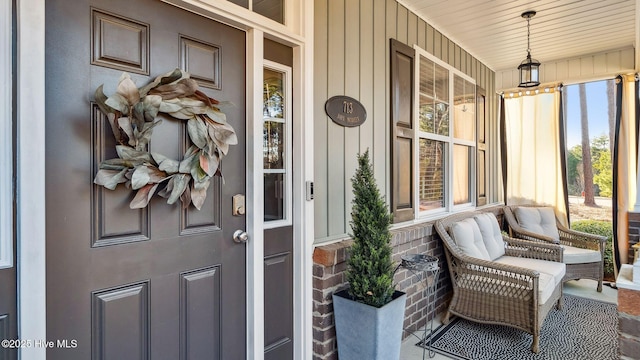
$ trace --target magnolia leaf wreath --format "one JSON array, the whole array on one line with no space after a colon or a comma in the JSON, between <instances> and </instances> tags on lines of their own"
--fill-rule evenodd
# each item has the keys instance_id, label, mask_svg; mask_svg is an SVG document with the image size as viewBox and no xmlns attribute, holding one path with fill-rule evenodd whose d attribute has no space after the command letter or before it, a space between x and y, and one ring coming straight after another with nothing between
<instances>
[{"instance_id":1,"label":"magnolia leaf wreath","mask_svg":"<svg viewBox=\"0 0 640 360\"><path fill-rule=\"evenodd\" d=\"M102 162L93 182L113 191L121 183L137 192L129 207L133 209L146 207L154 194L166 198L168 204L174 204L179 198L184 208L188 207L191 202L199 211L206 198L208 187L213 176L222 176L219 166L221 158L228 153L229 145L237 145L237 139L234 129L227 123L225 114L216 106L219 102L198 90L197 82L189 77L188 73L177 69L161 76L145 86L138 89L127 73L122 74L115 94L105 97L102 85L95 90L95 100L102 113L106 115L117 143L116 148L118 158L109 159ZM160 112L173 118L186 121L188 134L192 144L186 151L182 160L175 160L158 153L147 151L154 127L161 123L162 119L156 119Z\"/></svg>"}]
</instances>

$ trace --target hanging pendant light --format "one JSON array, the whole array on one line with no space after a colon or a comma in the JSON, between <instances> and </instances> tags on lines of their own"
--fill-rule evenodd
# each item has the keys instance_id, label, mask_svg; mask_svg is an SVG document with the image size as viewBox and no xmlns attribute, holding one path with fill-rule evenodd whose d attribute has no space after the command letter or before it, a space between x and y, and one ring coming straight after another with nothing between
<instances>
[{"instance_id":1,"label":"hanging pendant light","mask_svg":"<svg viewBox=\"0 0 640 360\"><path fill-rule=\"evenodd\" d=\"M531 58L530 39L530 19L537 13L534 11L526 11L520 15L527 20L527 55L526 59L522 61L518 67L520 76L520 80L519 87L534 87L540 85L539 76L539 72L540 62L536 60Z\"/></svg>"}]
</instances>

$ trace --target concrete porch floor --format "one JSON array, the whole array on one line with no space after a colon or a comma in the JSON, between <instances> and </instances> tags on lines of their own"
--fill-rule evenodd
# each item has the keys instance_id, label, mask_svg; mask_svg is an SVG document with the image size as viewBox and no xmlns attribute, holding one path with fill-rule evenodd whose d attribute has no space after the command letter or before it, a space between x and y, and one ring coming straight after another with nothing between
<instances>
[{"instance_id":1,"label":"concrete porch floor","mask_svg":"<svg viewBox=\"0 0 640 360\"><path fill-rule=\"evenodd\" d=\"M617 290L603 284L603 290L601 294L596 291L596 286L597 282L592 280L583 279L570 281L565 284L563 290L564 294L568 294L591 299L613 303L617 304ZM419 340L414 336L409 336L403 341L400 360L423 360L423 349L415 345ZM432 359L441 360L450 358L436 353ZM435 329L441 324L439 317L434 320L433 328ZM422 337L422 331L418 331L414 334ZM429 359L427 351L424 359Z\"/></svg>"}]
</instances>

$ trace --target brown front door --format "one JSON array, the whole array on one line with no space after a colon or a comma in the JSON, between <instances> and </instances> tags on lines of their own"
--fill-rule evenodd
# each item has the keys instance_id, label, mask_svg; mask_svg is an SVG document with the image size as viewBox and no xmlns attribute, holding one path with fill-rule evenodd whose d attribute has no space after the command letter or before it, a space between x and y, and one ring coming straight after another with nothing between
<instances>
[{"instance_id":1,"label":"brown front door","mask_svg":"<svg viewBox=\"0 0 640 360\"><path fill-rule=\"evenodd\" d=\"M155 0L47 0L46 8L46 174L32 174L46 178L46 207L47 339L55 343L47 352L47 359L119 359L244 359L246 355L246 282L245 245L233 242L233 231L245 229L245 216L232 214L232 196L245 193L245 33L241 31ZM155 196L146 208L133 210L128 207L135 193L121 184L114 191L92 184L100 162L115 157L115 142L110 126L93 101L96 88L103 84L107 97L115 92L121 74L127 71L138 87L176 68L187 70L209 97L229 102L223 109L238 138L238 145L232 146L222 161L224 180L214 176L201 209L181 208L180 201L170 206L163 198ZM185 121L166 118L154 129L149 150L179 161L190 144Z\"/></svg>"}]
</instances>

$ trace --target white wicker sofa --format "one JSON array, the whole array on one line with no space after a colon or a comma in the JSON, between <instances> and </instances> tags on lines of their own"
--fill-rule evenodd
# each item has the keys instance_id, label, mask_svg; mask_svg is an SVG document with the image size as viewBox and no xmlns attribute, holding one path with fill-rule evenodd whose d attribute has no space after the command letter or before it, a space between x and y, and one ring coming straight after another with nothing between
<instances>
[{"instance_id":1,"label":"white wicker sofa","mask_svg":"<svg viewBox=\"0 0 640 360\"><path fill-rule=\"evenodd\" d=\"M541 325L553 306L562 307L562 280L567 269L562 262L562 249L559 245L538 243L514 239L502 235L495 214L488 212L467 212L449 216L436 221L435 227L445 246L445 252L453 288L453 297L442 322L447 323L451 314L476 322L505 325L520 329L533 335L531 350L536 353L539 351L539 338Z\"/></svg>"}]
</instances>

